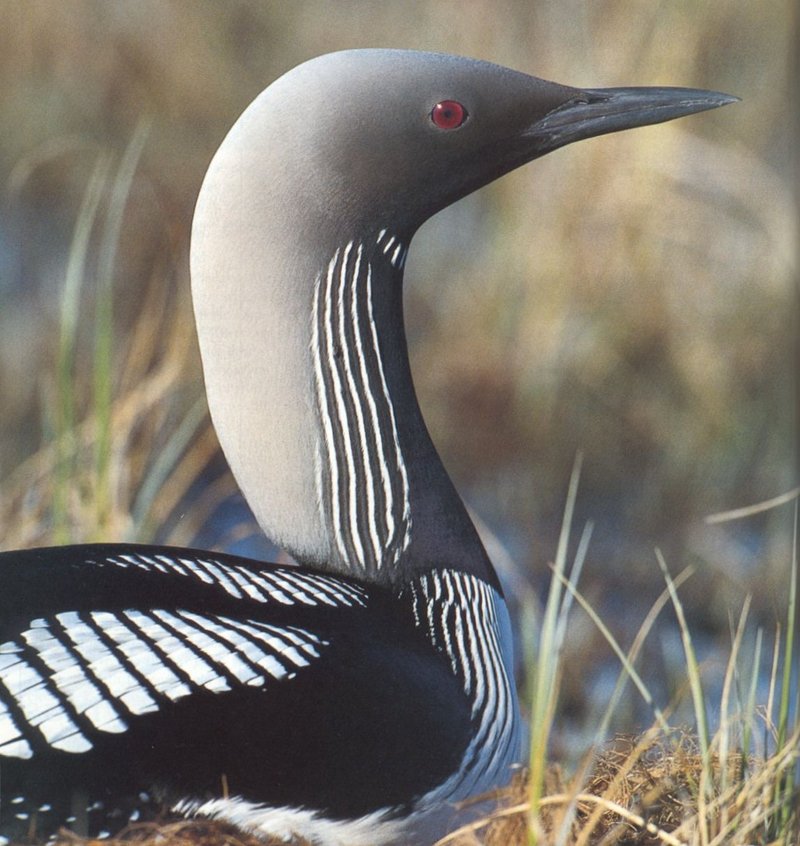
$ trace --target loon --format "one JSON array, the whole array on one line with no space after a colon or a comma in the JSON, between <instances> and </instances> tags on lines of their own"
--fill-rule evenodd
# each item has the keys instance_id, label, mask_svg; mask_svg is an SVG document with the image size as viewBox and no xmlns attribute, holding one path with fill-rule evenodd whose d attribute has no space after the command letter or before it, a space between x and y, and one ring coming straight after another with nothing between
<instances>
[{"instance_id":1,"label":"loon","mask_svg":"<svg viewBox=\"0 0 800 846\"><path fill-rule=\"evenodd\" d=\"M191 245L192 292L209 406L225 456L262 529L299 563L281 566L210 551L122 544L69 546L0 553L0 842L50 834L64 823L104 837L158 802L183 815L224 820L257 835L302 838L321 846L429 844L459 823L458 803L507 784L524 757L520 712L514 685L509 617L498 577L430 438L416 398L408 357L402 306L403 275L412 236L432 214L521 165L574 141L715 108L737 99L723 94L682 88L577 89L469 58L404 50L368 49L327 54L292 69L260 94L234 125L211 162L197 202Z\"/></svg>"}]
</instances>

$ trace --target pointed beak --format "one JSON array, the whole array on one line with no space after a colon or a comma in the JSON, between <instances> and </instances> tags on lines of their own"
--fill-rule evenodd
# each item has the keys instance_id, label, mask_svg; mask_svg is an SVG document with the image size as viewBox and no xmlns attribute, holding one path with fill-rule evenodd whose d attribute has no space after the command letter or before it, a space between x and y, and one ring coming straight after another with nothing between
<instances>
[{"instance_id":1,"label":"pointed beak","mask_svg":"<svg viewBox=\"0 0 800 846\"><path fill-rule=\"evenodd\" d=\"M740 98L722 93L695 89L670 87L632 87L626 88L592 89L579 90L576 95L530 126L524 134L527 141L535 143L537 156L579 140L631 128L662 122L736 102Z\"/></svg>"}]
</instances>

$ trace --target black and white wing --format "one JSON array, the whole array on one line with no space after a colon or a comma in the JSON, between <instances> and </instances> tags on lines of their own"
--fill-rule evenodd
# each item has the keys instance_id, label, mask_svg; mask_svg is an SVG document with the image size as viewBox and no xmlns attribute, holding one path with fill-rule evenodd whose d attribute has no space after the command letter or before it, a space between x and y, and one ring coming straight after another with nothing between
<instances>
[{"instance_id":1,"label":"black and white wing","mask_svg":"<svg viewBox=\"0 0 800 846\"><path fill-rule=\"evenodd\" d=\"M414 617L387 590L301 568L276 566L225 555L173 548L101 545L42 549L0 554L0 837L27 830L35 813L40 830L76 818L76 803L98 812L96 829L114 827L108 816L119 808L135 809L140 793L188 808L231 795L258 806L311 808L333 818L359 817L387 807L401 810L456 768L470 735L469 705L446 660L414 626Z\"/></svg>"}]
</instances>

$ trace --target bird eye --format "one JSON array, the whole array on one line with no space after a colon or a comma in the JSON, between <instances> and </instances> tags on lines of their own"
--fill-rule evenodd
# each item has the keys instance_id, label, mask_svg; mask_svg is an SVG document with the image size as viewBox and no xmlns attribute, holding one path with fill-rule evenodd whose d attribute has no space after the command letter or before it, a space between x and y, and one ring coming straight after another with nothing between
<instances>
[{"instance_id":1,"label":"bird eye","mask_svg":"<svg viewBox=\"0 0 800 846\"><path fill-rule=\"evenodd\" d=\"M460 103L454 100L445 100L436 104L431 112L431 120L439 129L448 130L452 130L457 128L464 124L468 116L466 108Z\"/></svg>"}]
</instances>

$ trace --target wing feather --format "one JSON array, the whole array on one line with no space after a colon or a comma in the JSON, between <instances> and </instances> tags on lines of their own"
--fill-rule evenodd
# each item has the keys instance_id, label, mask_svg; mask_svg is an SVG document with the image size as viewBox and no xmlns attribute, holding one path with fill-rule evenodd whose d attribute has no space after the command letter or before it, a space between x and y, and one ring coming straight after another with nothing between
<instances>
[{"instance_id":1,"label":"wing feather","mask_svg":"<svg viewBox=\"0 0 800 846\"><path fill-rule=\"evenodd\" d=\"M203 552L171 548L98 545L0 554L0 574L8 607L15 609L0 620L0 758L28 759L49 749L74 753L89 752L96 734L119 734L127 731L132 719L155 712L198 692L221 694L243 686L261 688L295 675L320 658L346 620L337 620L333 612L366 607L368 592L360 585L318 573Z\"/></svg>"}]
</instances>

